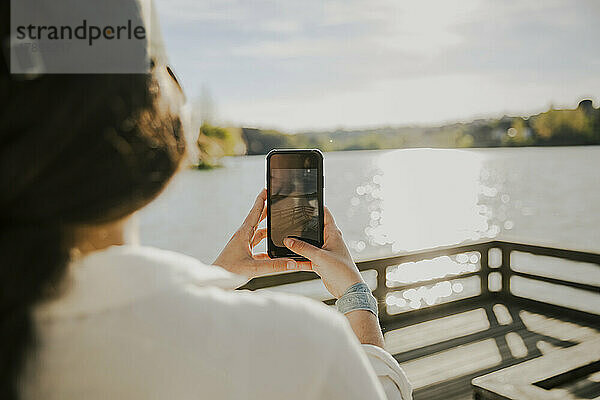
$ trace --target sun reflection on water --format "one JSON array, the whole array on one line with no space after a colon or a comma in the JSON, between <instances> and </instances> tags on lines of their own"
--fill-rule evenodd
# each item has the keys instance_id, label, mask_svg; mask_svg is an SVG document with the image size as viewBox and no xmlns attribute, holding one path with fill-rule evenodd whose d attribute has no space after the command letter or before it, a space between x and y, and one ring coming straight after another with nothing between
<instances>
[{"instance_id":1,"label":"sun reflection on water","mask_svg":"<svg viewBox=\"0 0 600 400\"><path fill-rule=\"evenodd\" d=\"M389 294L386 298L386 304L390 313L404 312L478 294L479 286L479 277L475 276L460 278L461 275L480 270L480 252L468 252L450 256L442 256L431 259L414 262L408 262L395 266L388 267L386 271L386 283L387 287L400 289ZM453 276L457 279L402 290L402 286Z\"/></svg>"},{"instance_id":2,"label":"sun reflection on water","mask_svg":"<svg viewBox=\"0 0 600 400\"><path fill-rule=\"evenodd\" d=\"M476 276L472 276L467 278L460 278L449 281L402 290L397 291L390 293L386 296L386 304L388 313L395 314L427 307L446 302L453 301L478 295L480 292L480 278Z\"/></svg>"},{"instance_id":3,"label":"sun reflection on water","mask_svg":"<svg viewBox=\"0 0 600 400\"><path fill-rule=\"evenodd\" d=\"M388 267L386 273L387 287L396 287L408 284L472 272L478 271L480 269L478 252L471 252L469 253L463 253L452 257L448 256L443 256L421 261L404 263L397 266Z\"/></svg>"},{"instance_id":4,"label":"sun reflection on water","mask_svg":"<svg viewBox=\"0 0 600 400\"><path fill-rule=\"evenodd\" d=\"M433 149L408 149L382 153L374 161L372 174L354 189L354 196L350 200L350 206L368 215L369 219L363 229L366 240L354 240L349 244L355 252L360 253L368 246L389 246L392 253L421 249L471 240L496 237L502 228L510 229L515 225L505 217L493 215L492 210L482 199L497 199L499 195L503 204L511 200L506 194L500 194L500 187L495 184L490 186L486 184L491 174L483 167L484 155L475 152L459 150ZM502 227L496 222L490 223L493 219L502 222Z\"/></svg>"},{"instance_id":5,"label":"sun reflection on water","mask_svg":"<svg viewBox=\"0 0 600 400\"><path fill-rule=\"evenodd\" d=\"M349 242L354 255L363 254L365 258L398 253L497 237L504 231L509 231L515 227L514 219L521 214L525 216L535 212L529 203L521 200L508 190L507 181L518 179L494 167L493 155L479 151L447 149L404 149L378 153L369 164L350 177L354 183L350 190L347 217L361 228ZM404 312L477 295L481 289L480 278L476 276L462 276L480 270L480 255L477 251L387 267L385 284L394 290L385 298L389 313ZM425 283L450 276L451 281ZM421 282L425 284L419 287L402 287Z\"/></svg>"}]
</instances>

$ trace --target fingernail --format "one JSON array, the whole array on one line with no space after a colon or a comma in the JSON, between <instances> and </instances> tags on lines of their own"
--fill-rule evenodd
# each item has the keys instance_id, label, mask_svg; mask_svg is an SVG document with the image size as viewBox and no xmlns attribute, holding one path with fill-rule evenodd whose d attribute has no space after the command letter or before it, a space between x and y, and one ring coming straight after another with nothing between
<instances>
[{"instance_id":1,"label":"fingernail","mask_svg":"<svg viewBox=\"0 0 600 400\"><path fill-rule=\"evenodd\" d=\"M287 263L287 268L288 270L292 270L297 269L297 263L295 261L291 260L290 259Z\"/></svg>"},{"instance_id":2,"label":"fingernail","mask_svg":"<svg viewBox=\"0 0 600 400\"><path fill-rule=\"evenodd\" d=\"M289 238L285 238L283 242L284 242L284 246L285 244L288 248L289 247L293 244L293 240Z\"/></svg>"}]
</instances>

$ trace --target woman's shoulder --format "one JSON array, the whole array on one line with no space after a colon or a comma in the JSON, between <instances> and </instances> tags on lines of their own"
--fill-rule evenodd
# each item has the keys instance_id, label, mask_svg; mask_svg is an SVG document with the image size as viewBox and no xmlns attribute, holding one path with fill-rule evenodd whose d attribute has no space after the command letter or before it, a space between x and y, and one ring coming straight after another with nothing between
<instances>
[{"instance_id":1,"label":"woman's shoulder","mask_svg":"<svg viewBox=\"0 0 600 400\"><path fill-rule=\"evenodd\" d=\"M147 314L147 318L164 318L164 314L171 314L171 318L191 319L210 318L218 326L220 322L236 323L247 327L254 326L258 329L266 326L273 330L293 327L297 330L310 326L321 329L339 329L345 320L323 303L295 295L266 291L252 292L245 290L232 290L246 283L246 278L229 272L218 266L206 265L192 257L180 253L151 247L126 245L112 247L89 255L71 264L67 288L63 296L40 307L39 314L47 318L89 315L125 307L140 308L152 303L158 312Z\"/></svg>"},{"instance_id":2,"label":"woman's shoulder","mask_svg":"<svg viewBox=\"0 0 600 400\"><path fill-rule=\"evenodd\" d=\"M121 275L131 275L137 279L139 274L143 277L145 282L154 284L159 288L191 282L199 286L213 286L225 288L234 288L246 282L246 278L229 272L220 267L205 264L193 257L173 251L146 246L134 245L125 245L121 246L114 246L99 252L94 253L80 260L81 268L91 270L99 268L104 270L108 267Z\"/></svg>"},{"instance_id":3,"label":"woman's shoulder","mask_svg":"<svg viewBox=\"0 0 600 400\"><path fill-rule=\"evenodd\" d=\"M230 273L217 266L205 265L193 258L178 253L147 247L140 247L136 249L123 249L122 253L131 259L131 264L138 263L141 259L145 269L151 263L168 276L160 279L168 279L170 283L167 289L159 292L147 301L154 304L153 308L169 314L173 323L183 328L189 326L191 330L200 329L213 332L216 336L229 337L232 331L245 331L256 346L263 336L277 334L283 338L300 338L304 341L327 344L327 337L334 337L335 333L347 329L347 322L337 311L319 301L297 295L266 290L257 291L233 290L246 282L246 278ZM164 316L157 313L153 315L164 320ZM206 321L212 321L208 327Z\"/></svg>"},{"instance_id":4,"label":"woman's shoulder","mask_svg":"<svg viewBox=\"0 0 600 400\"><path fill-rule=\"evenodd\" d=\"M132 245L110 247L73 260L69 266L61 294L51 300L41 304L37 309L38 318L51 319L92 314L129 305L162 292L176 291L184 285L191 284L198 286L206 286L228 288L234 288L244 283L246 278L228 272L221 268L205 265L198 260L183 254L151 247Z\"/></svg>"}]
</instances>

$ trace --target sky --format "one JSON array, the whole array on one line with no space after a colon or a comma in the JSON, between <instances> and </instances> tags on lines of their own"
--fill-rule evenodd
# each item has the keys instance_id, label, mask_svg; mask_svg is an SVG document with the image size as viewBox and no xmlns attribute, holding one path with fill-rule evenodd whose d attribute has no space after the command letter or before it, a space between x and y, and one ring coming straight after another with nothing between
<instances>
[{"instance_id":1,"label":"sky","mask_svg":"<svg viewBox=\"0 0 600 400\"><path fill-rule=\"evenodd\" d=\"M600 0L445 0L439 1L355 0L154 0L171 63L192 103L210 105L212 119L217 123L280 129L288 132L417 124L430 125L504 115L526 115L546 110L549 106L574 108L581 98L592 98L597 108L600 97Z\"/></svg>"}]
</instances>

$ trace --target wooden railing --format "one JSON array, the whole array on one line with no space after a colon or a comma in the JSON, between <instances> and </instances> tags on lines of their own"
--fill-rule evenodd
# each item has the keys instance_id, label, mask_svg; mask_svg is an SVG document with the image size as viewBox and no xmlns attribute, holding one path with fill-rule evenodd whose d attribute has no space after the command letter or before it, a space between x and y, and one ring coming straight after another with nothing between
<instances>
[{"instance_id":1,"label":"wooden railing","mask_svg":"<svg viewBox=\"0 0 600 400\"><path fill-rule=\"evenodd\" d=\"M377 271L377 284L373 291L379 305L380 320L384 327L391 324L393 328L409 325L420 320L430 319L432 313L442 313L452 308L459 308L470 305L492 297L498 297L505 301L512 301L541 308L548 312L568 313L582 319L598 322L598 315L591 313L515 295L511 290L511 278L519 277L581 290L595 294L600 294L600 288L597 284L576 282L557 278L516 271L511 266L511 253L517 251L537 255L555 257L561 259L595 264L600 267L600 254L582 251L569 250L551 247L495 240L484 242L477 242L408 253L386 258L356 262L361 271L373 270ZM480 293L470 297L396 314L389 314L386 299L390 293L473 276L480 277ZM452 256L471 252L479 252L479 269L475 271L393 286L388 285L387 268L405 263L432 259L443 256ZM242 288L252 290L317 279L315 273L303 271L255 278ZM496 291L490 290L490 277L493 272L500 275L501 289ZM499 263L490 266L490 254L496 255ZM325 302L329 304L333 303L332 299ZM401 322L397 316L402 315Z\"/></svg>"}]
</instances>

